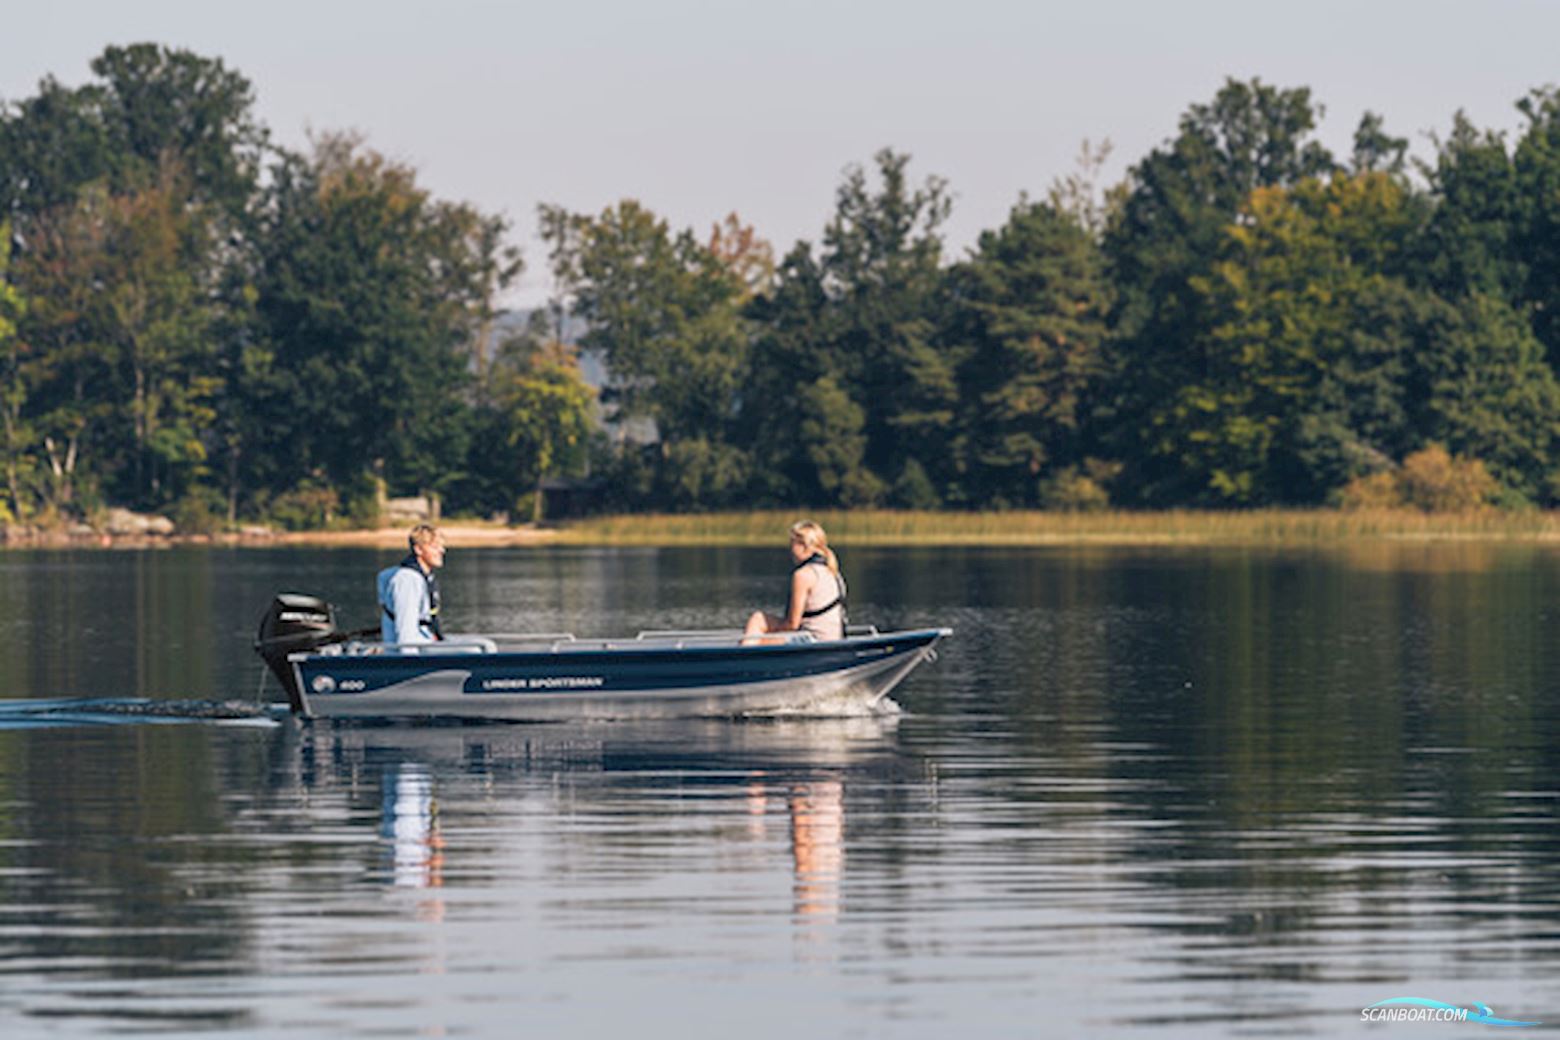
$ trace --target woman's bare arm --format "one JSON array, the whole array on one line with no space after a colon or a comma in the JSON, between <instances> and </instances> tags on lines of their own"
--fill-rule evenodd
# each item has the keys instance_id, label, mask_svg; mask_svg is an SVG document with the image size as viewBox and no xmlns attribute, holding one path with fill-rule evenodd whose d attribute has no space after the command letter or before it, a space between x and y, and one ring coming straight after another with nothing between
<instances>
[{"instance_id":1,"label":"woman's bare arm","mask_svg":"<svg viewBox=\"0 0 1560 1040\"><path fill-rule=\"evenodd\" d=\"M812 568L804 567L793 572L784 631L798 631L808 597L817 580Z\"/></svg>"}]
</instances>

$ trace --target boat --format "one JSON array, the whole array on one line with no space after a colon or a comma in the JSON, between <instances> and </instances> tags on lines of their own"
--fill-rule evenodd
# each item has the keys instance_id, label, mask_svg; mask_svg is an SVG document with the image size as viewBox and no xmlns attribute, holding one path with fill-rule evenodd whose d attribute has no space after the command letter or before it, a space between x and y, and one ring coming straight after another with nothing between
<instances>
[{"instance_id":1,"label":"boat","mask_svg":"<svg viewBox=\"0 0 1560 1040\"><path fill-rule=\"evenodd\" d=\"M378 719L415 718L544 721L702 717L848 716L892 709L887 696L920 662L935 658L935 644L953 633L946 627L882 633L872 626L851 626L842 640L816 640L806 631L747 638L738 630L651 630L623 639L581 639L569 633L502 633L453 635L439 642L402 646L372 639L373 630L342 632L330 603L305 593L278 594L262 620L254 646L286 690L293 713L305 719Z\"/></svg>"}]
</instances>

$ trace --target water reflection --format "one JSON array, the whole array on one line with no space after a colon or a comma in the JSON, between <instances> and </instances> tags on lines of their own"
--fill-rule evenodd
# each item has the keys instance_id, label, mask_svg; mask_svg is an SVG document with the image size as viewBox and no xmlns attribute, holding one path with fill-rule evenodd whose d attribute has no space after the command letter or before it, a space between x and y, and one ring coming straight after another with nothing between
<instances>
[{"instance_id":1,"label":"water reflection","mask_svg":"<svg viewBox=\"0 0 1560 1040\"><path fill-rule=\"evenodd\" d=\"M843 784L837 779L821 778L813 781L793 784L788 797L792 858L795 874L795 912L799 917L815 921L833 921L839 914L839 889L844 863L844 831L845 809Z\"/></svg>"},{"instance_id":2,"label":"water reflection","mask_svg":"<svg viewBox=\"0 0 1560 1040\"><path fill-rule=\"evenodd\" d=\"M76 726L0 730L0 1023L7 1035L205 1028L255 1035L499 1034L601 1035L664 1021L668 1007L695 1007L713 1029L757 1037L965 1029L987 1035L1335 1035L1357 1029L1358 1008L1401 992L1489 1003L1515 1018L1560 1021L1560 831L1560 654L1553 639L1560 553L1486 548L1443 560L1305 552L852 552L853 587L873 621L956 626L942 661L911 680L901 718L742 724L707 722L622 726ZM470 554L451 574L451 599L497 624L621 631L723 618L766 589L770 560L727 553ZM211 559L203 569L168 553L139 580L109 559L83 579L140 588L136 607L109 589L104 605L147 611L146 632L175 618L222 649L202 663L150 660L134 669L96 645L68 663L51 647L10 648L14 697L67 677L105 695L178 676L192 698L252 689L251 618L287 569L302 567L350 595L373 558ZM25 624L107 624L80 589L60 590L57 566L0 586L0 610L52 596ZM613 596L617 582L637 582L643 597Z\"/></svg>"},{"instance_id":3,"label":"water reflection","mask_svg":"<svg viewBox=\"0 0 1560 1040\"><path fill-rule=\"evenodd\" d=\"M388 842L391 862L390 879L395 886L421 889L442 887L443 843L439 830L432 776L425 766L404 762L387 768L380 781L383 788L381 834Z\"/></svg>"}]
</instances>

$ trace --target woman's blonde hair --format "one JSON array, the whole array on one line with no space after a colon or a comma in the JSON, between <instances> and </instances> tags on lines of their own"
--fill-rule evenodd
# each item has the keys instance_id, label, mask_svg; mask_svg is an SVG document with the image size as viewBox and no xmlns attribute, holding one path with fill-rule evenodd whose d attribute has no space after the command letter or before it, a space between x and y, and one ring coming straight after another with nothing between
<instances>
[{"instance_id":1,"label":"woman's blonde hair","mask_svg":"<svg viewBox=\"0 0 1560 1040\"><path fill-rule=\"evenodd\" d=\"M832 574L839 575L838 558L827 543L827 536L822 526L811 520L802 520L793 524L790 529L791 538L802 542L807 549L823 556Z\"/></svg>"}]
</instances>

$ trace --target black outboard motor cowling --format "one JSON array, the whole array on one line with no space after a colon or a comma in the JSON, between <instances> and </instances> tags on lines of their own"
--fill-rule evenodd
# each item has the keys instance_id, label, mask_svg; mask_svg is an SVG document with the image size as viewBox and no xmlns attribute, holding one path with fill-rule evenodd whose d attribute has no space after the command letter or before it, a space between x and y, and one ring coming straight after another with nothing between
<instances>
[{"instance_id":1,"label":"black outboard motor cowling","mask_svg":"<svg viewBox=\"0 0 1560 1040\"><path fill-rule=\"evenodd\" d=\"M254 648L277 677L286 691L293 711L302 712L303 706L294 671L287 659L289 654L312 651L324 646L346 640L351 635L337 629L334 608L330 603L316 596L296 593L279 593L261 619Z\"/></svg>"}]
</instances>

